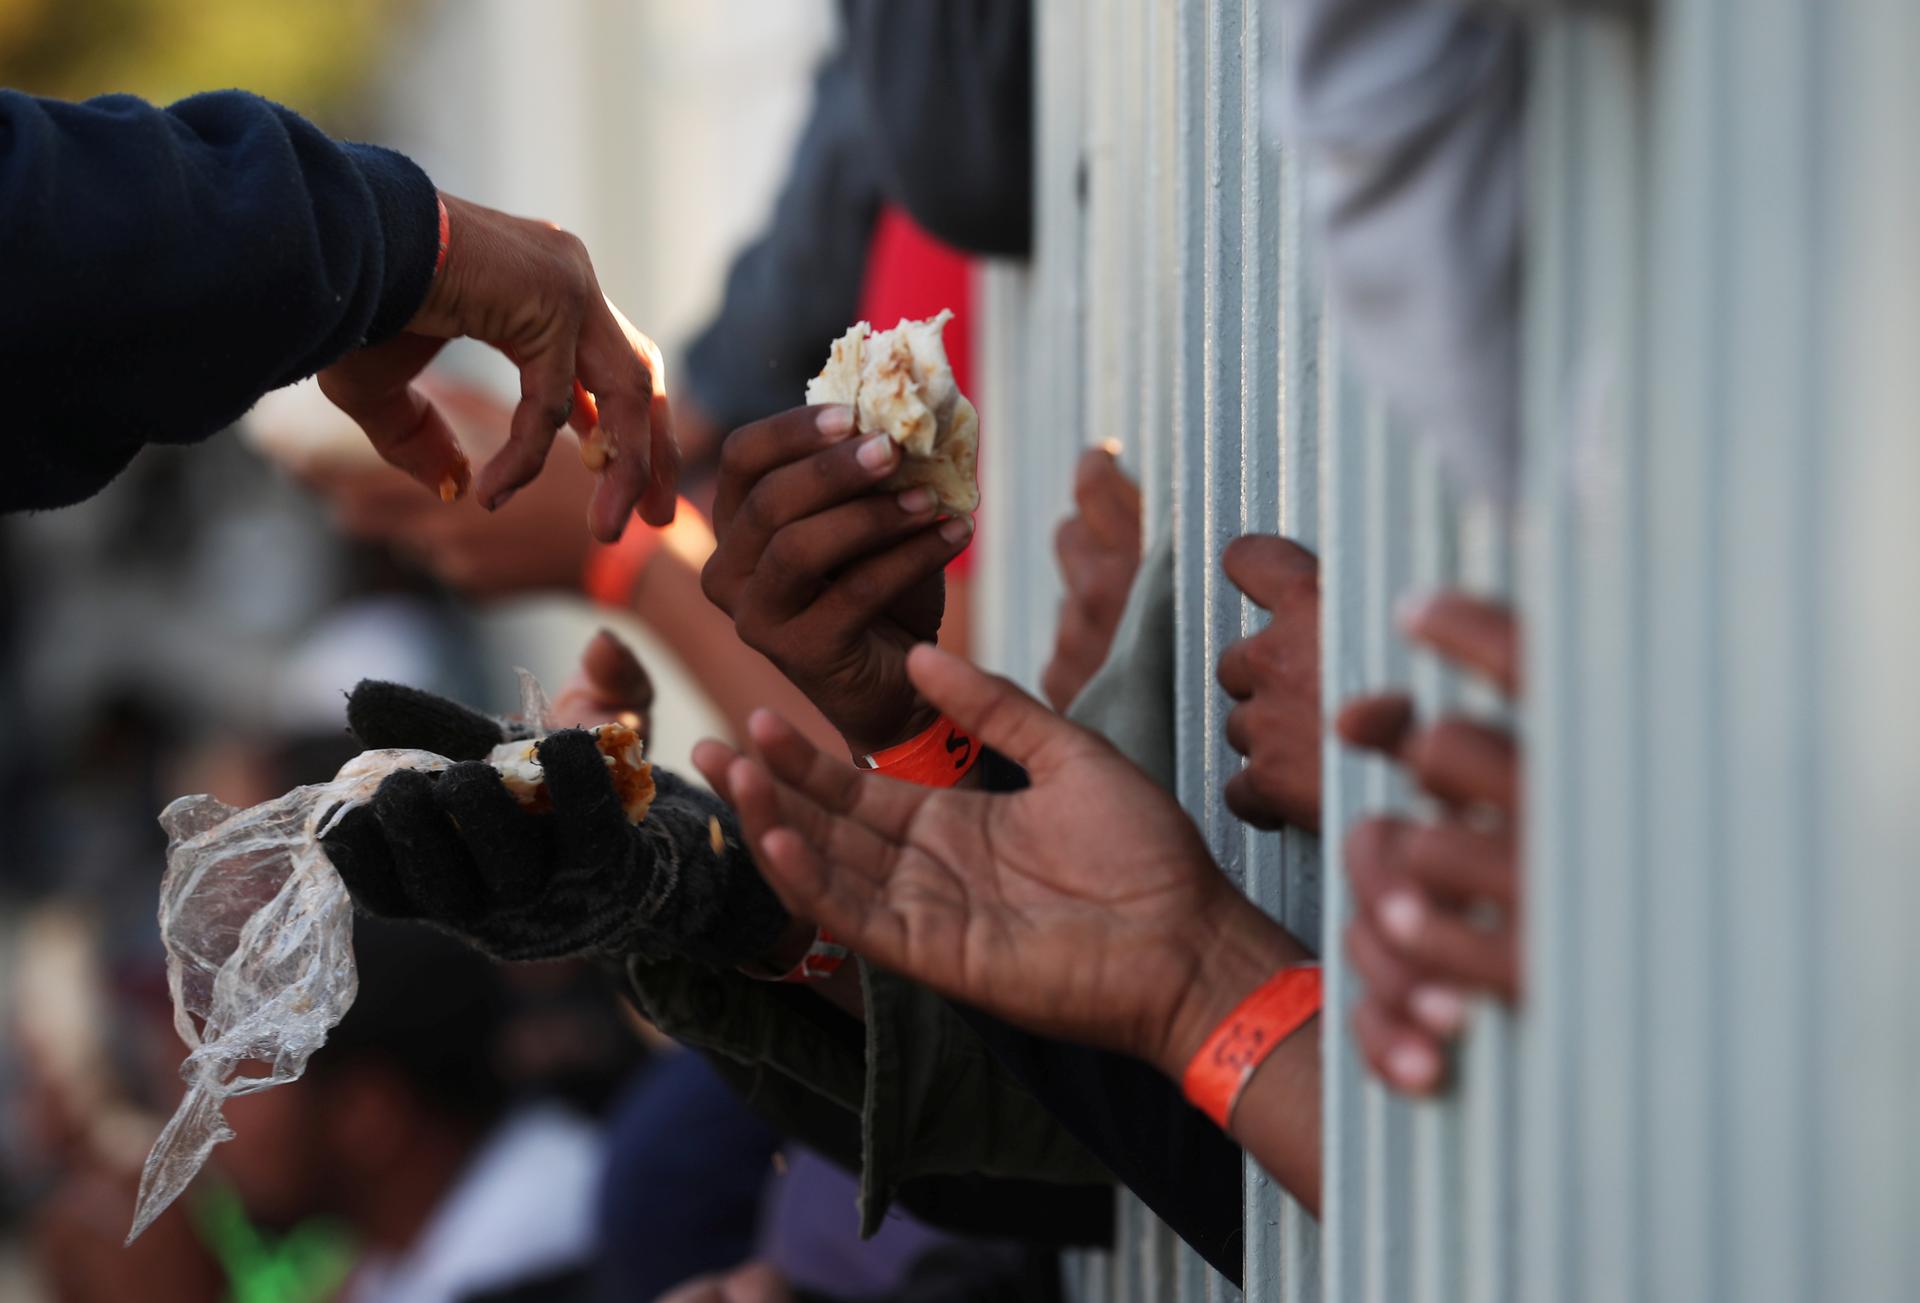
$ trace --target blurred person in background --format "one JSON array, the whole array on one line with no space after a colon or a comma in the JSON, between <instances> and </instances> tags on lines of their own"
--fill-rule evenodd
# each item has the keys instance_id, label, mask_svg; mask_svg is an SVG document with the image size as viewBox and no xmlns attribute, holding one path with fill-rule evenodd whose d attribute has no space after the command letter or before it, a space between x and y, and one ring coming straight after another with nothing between
<instances>
[{"instance_id":1,"label":"blurred person in background","mask_svg":"<svg viewBox=\"0 0 1920 1303\"><path fill-rule=\"evenodd\" d=\"M463 946L425 929L360 920L353 938L361 991L299 1082L231 1100L227 1110L236 1137L218 1152L216 1163L256 1225L284 1230L320 1214L338 1220L360 1249L340 1297L353 1303L447 1303L501 1296L530 1300L579 1298L592 1268L591 1188L597 1166L597 1135L587 1122L550 1103L515 1104L499 1062L509 999L497 969Z\"/></svg>"},{"instance_id":2,"label":"blurred person in background","mask_svg":"<svg viewBox=\"0 0 1920 1303\"><path fill-rule=\"evenodd\" d=\"M823 364L833 340L858 318L879 324L955 311L945 342L959 388L972 390L973 255L1024 257L1031 246L1031 6L1028 0L945 0L912 6L841 0L842 41L816 72L813 103L767 226L730 266L721 308L691 342L676 383L675 408L691 504L707 511L724 433L790 407ZM640 536L603 549L564 530L585 508L585 477L555 468L498 515L434 511L376 466L323 467L301 457L294 470L329 501L340 524L357 537L385 540L464 593L488 599L517 591L568 591L641 612L695 671L709 655L726 661L702 683L737 729L754 704L808 710L764 663L746 664L685 608L687 569L705 563L690 537L657 548ZM506 412L473 392L442 403L472 425L475 446L488 447L504 436ZM968 552L949 567L951 590L942 643L963 651L969 644Z\"/></svg>"}]
</instances>

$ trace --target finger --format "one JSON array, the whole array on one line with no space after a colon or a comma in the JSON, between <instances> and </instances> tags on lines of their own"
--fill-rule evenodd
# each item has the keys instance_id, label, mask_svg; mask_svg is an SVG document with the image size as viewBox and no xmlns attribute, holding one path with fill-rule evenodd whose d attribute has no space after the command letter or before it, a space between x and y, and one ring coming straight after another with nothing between
<instances>
[{"instance_id":1,"label":"finger","mask_svg":"<svg viewBox=\"0 0 1920 1303\"><path fill-rule=\"evenodd\" d=\"M486 910L485 890L465 845L435 799L433 777L419 771L404 768L389 775L375 792L372 804L391 849L396 877L420 916L455 925L481 916Z\"/></svg>"},{"instance_id":2,"label":"finger","mask_svg":"<svg viewBox=\"0 0 1920 1303\"><path fill-rule=\"evenodd\" d=\"M1223 799L1230 813L1254 827L1270 831L1286 826L1288 820L1267 797L1250 767L1230 777L1223 790Z\"/></svg>"},{"instance_id":3,"label":"finger","mask_svg":"<svg viewBox=\"0 0 1920 1303\"><path fill-rule=\"evenodd\" d=\"M856 817L829 807L806 792L774 778L763 754L758 770L730 763L727 781L737 800L743 828L759 828L762 834L782 827L803 838L818 856L838 870L878 883L886 881L899 854L899 846ZM770 779L769 787L756 774Z\"/></svg>"},{"instance_id":4,"label":"finger","mask_svg":"<svg viewBox=\"0 0 1920 1303\"><path fill-rule=\"evenodd\" d=\"M931 644L922 644L908 652L907 674L923 696L958 726L981 743L1027 767L1036 781L1077 748L1105 746L1095 735L1065 720L1003 677L989 675Z\"/></svg>"},{"instance_id":5,"label":"finger","mask_svg":"<svg viewBox=\"0 0 1920 1303\"><path fill-rule=\"evenodd\" d=\"M540 897L546 885L541 868L550 862L550 821L535 818L523 810L501 780L499 772L485 762L471 761L458 764L445 771L433 788L437 804L458 829L493 908L521 909Z\"/></svg>"},{"instance_id":6,"label":"finger","mask_svg":"<svg viewBox=\"0 0 1920 1303\"><path fill-rule=\"evenodd\" d=\"M643 713L650 709L654 700L654 689L650 676L636 654L610 630L603 627L591 639L582 655L581 668L588 685L600 701L617 704L620 709Z\"/></svg>"},{"instance_id":7,"label":"finger","mask_svg":"<svg viewBox=\"0 0 1920 1303\"><path fill-rule=\"evenodd\" d=\"M572 414L575 358L573 340L555 329L539 345L520 349L521 398L512 415L507 443L483 468L476 485L479 501L489 510L497 510L522 486L536 476L544 466L557 431L568 422Z\"/></svg>"},{"instance_id":8,"label":"finger","mask_svg":"<svg viewBox=\"0 0 1920 1303\"><path fill-rule=\"evenodd\" d=\"M1408 875L1433 890L1468 901L1487 900L1510 912L1516 904L1518 878L1511 835L1488 832L1452 821L1410 828L1401 847L1401 860Z\"/></svg>"},{"instance_id":9,"label":"finger","mask_svg":"<svg viewBox=\"0 0 1920 1303\"><path fill-rule=\"evenodd\" d=\"M749 603L784 621L812 603L830 577L852 562L926 528L934 519L938 502L932 493L922 487L897 494L870 494L788 524L772 536L748 579Z\"/></svg>"},{"instance_id":10,"label":"finger","mask_svg":"<svg viewBox=\"0 0 1920 1303\"><path fill-rule=\"evenodd\" d=\"M749 569L757 565L773 535L790 524L870 492L899 465L900 450L887 435L874 435L864 440L844 442L767 472L742 500L722 538L720 547L734 565Z\"/></svg>"},{"instance_id":11,"label":"finger","mask_svg":"<svg viewBox=\"0 0 1920 1303\"><path fill-rule=\"evenodd\" d=\"M445 344L445 340L411 333L400 335L375 348L349 355L349 359L321 371L317 379L322 393L360 426L379 456L447 502L464 494L471 480L471 469L443 412L411 382Z\"/></svg>"},{"instance_id":12,"label":"finger","mask_svg":"<svg viewBox=\"0 0 1920 1303\"><path fill-rule=\"evenodd\" d=\"M1366 1000L1397 1016L1406 1014L1406 999L1420 983L1420 974L1380 937L1370 916L1362 913L1349 922L1343 934L1343 949L1353 971L1359 975Z\"/></svg>"},{"instance_id":13,"label":"finger","mask_svg":"<svg viewBox=\"0 0 1920 1303\"><path fill-rule=\"evenodd\" d=\"M453 760L481 759L506 736L499 722L452 701L409 686L373 680L361 680L347 697L346 713L349 730L368 749L414 749L430 751Z\"/></svg>"},{"instance_id":14,"label":"finger","mask_svg":"<svg viewBox=\"0 0 1920 1303\"><path fill-rule=\"evenodd\" d=\"M1363 910L1372 910L1386 893L1401 882L1404 874L1403 844L1410 827L1405 820L1392 816L1376 816L1358 821L1349 830L1343 844L1342 859L1357 906Z\"/></svg>"},{"instance_id":15,"label":"finger","mask_svg":"<svg viewBox=\"0 0 1920 1303\"><path fill-rule=\"evenodd\" d=\"M1415 735L1404 747L1404 757L1422 788L1441 800L1460 803L1487 803L1511 814L1517 807L1519 772L1518 747L1509 733L1458 717L1445 719Z\"/></svg>"},{"instance_id":16,"label":"finger","mask_svg":"<svg viewBox=\"0 0 1920 1303\"><path fill-rule=\"evenodd\" d=\"M1398 620L1406 636L1485 676L1510 697L1519 695L1521 684L1519 623L1509 606L1449 591L1435 594L1411 596L1402 603Z\"/></svg>"},{"instance_id":17,"label":"finger","mask_svg":"<svg viewBox=\"0 0 1920 1303\"><path fill-rule=\"evenodd\" d=\"M1390 692L1352 698L1342 705L1335 718L1335 731L1348 745L1397 757L1401 754L1412 732L1415 720L1413 700L1406 693Z\"/></svg>"},{"instance_id":18,"label":"finger","mask_svg":"<svg viewBox=\"0 0 1920 1303\"><path fill-rule=\"evenodd\" d=\"M1354 1009L1352 1024L1356 1045L1376 1075L1394 1089L1408 1094L1423 1095L1434 1093L1444 1082L1446 1070L1444 1055L1432 1037L1410 1024L1394 1018L1384 1009L1368 1000L1362 1000Z\"/></svg>"},{"instance_id":19,"label":"finger","mask_svg":"<svg viewBox=\"0 0 1920 1303\"><path fill-rule=\"evenodd\" d=\"M737 806L727 782L727 770L733 760L741 754L733 747L716 739L706 738L695 744L690 757L696 768L703 776L712 790L730 805Z\"/></svg>"},{"instance_id":20,"label":"finger","mask_svg":"<svg viewBox=\"0 0 1920 1303\"><path fill-rule=\"evenodd\" d=\"M1096 586L1096 576L1104 558L1102 546L1085 520L1077 516L1064 519L1055 531L1055 553L1066 588L1072 593L1083 594Z\"/></svg>"},{"instance_id":21,"label":"finger","mask_svg":"<svg viewBox=\"0 0 1920 1303\"><path fill-rule=\"evenodd\" d=\"M1232 708L1226 716L1224 732L1227 743L1235 752L1243 756L1250 756L1253 750L1257 723L1257 711L1251 704L1243 703Z\"/></svg>"},{"instance_id":22,"label":"finger","mask_svg":"<svg viewBox=\"0 0 1920 1303\"><path fill-rule=\"evenodd\" d=\"M890 842L903 841L914 814L932 790L861 772L844 762L828 757L772 711L757 710L748 719L748 733L763 762L776 777L828 813L856 821Z\"/></svg>"},{"instance_id":23,"label":"finger","mask_svg":"<svg viewBox=\"0 0 1920 1303\"><path fill-rule=\"evenodd\" d=\"M1381 935L1399 955L1429 978L1469 988L1486 989L1510 1001L1517 992L1517 950L1512 929L1505 921L1487 927L1472 922L1464 913L1442 907L1430 894L1413 886L1401 885L1383 895L1373 913Z\"/></svg>"},{"instance_id":24,"label":"finger","mask_svg":"<svg viewBox=\"0 0 1920 1303\"><path fill-rule=\"evenodd\" d=\"M718 481L712 517L716 533L727 534L740 503L763 477L775 469L818 452L849 437L855 429L852 409L841 404L797 408L740 428L726 438L720 452Z\"/></svg>"},{"instance_id":25,"label":"finger","mask_svg":"<svg viewBox=\"0 0 1920 1303\"><path fill-rule=\"evenodd\" d=\"M880 866L868 866L866 872L857 871L853 865L828 860L817 841L794 823L808 819L805 793L794 793L783 802L773 775L758 762L740 756L730 763L724 780L735 796L743 830L765 877L791 913L826 925L847 944L869 954L868 945L878 943L882 950L897 946L904 936L894 935L880 916L884 877ZM811 821L817 823L831 817L815 806Z\"/></svg>"},{"instance_id":26,"label":"finger","mask_svg":"<svg viewBox=\"0 0 1920 1303\"><path fill-rule=\"evenodd\" d=\"M1093 536L1109 550L1138 552L1142 531L1142 496L1137 485L1120 467L1113 453L1104 448L1091 448L1083 452L1076 466L1074 492L1076 504Z\"/></svg>"},{"instance_id":27,"label":"finger","mask_svg":"<svg viewBox=\"0 0 1920 1303\"><path fill-rule=\"evenodd\" d=\"M418 918L419 912L408 896L398 876L390 848L376 815L370 805L359 805L344 814L322 840L322 847L356 903L370 914L391 919Z\"/></svg>"},{"instance_id":28,"label":"finger","mask_svg":"<svg viewBox=\"0 0 1920 1303\"><path fill-rule=\"evenodd\" d=\"M1253 695L1255 686L1252 665L1252 644L1256 635L1242 638L1231 644L1222 652L1217 669L1217 678L1222 688L1235 700L1245 701Z\"/></svg>"},{"instance_id":29,"label":"finger","mask_svg":"<svg viewBox=\"0 0 1920 1303\"><path fill-rule=\"evenodd\" d=\"M656 344L603 297L589 312L582 330L578 360L581 374L601 407L601 444L610 459L599 469L602 477L589 510L590 529L603 543L617 538L636 507L646 522L660 527L672 522L680 460L673 434L664 361Z\"/></svg>"},{"instance_id":30,"label":"finger","mask_svg":"<svg viewBox=\"0 0 1920 1303\"><path fill-rule=\"evenodd\" d=\"M927 529L876 555L871 556L845 569L816 601L807 619L837 629L862 629L872 624L920 583L937 574L966 547L972 532L972 517L959 516Z\"/></svg>"},{"instance_id":31,"label":"finger","mask_svg":"<svg viewBox=\"0 0 1920 1303\"><path fill-rule=\"evenodd\" d=\"M1277 535L1244 535L1229 543L1222 553L1222 568L1229 580L1257 605L1269 611L1277 610L1290 598L1298 595L1303 586L1317 587L1318 561L1315 554L1294 542Z\"/></svg>"}]
</instances>

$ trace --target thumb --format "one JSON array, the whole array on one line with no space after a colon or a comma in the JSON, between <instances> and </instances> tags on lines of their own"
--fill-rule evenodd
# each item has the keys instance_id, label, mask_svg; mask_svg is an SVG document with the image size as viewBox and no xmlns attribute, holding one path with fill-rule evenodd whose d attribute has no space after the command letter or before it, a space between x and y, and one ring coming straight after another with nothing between
<instances>
[{"instance_id":1,"label":"thumb","mask_svg":"<svg viewBox=\"0 0 1920 1303\"><path fill-rule=\"evenodd\" d=\"M603 628L595 634L582 654L581 670L588 687L598 699L620 709L645 712L653 702L654 691L649 674L634 652L610 630Z\"/></svg>"},{"instance_id":2,"label":"thumb","mask_svg":"<svg viewBox=\"0 0 1920 1303\"><path fill-rule=\"evenodd\" d=\"M1059 763L1058 750L1094 736L1074 725L1003 677L988 674L930 643L914 647L907 659L908 675L921 694L961 729L1027 768L1036 778Z\"/></svg>"}]
</instances>

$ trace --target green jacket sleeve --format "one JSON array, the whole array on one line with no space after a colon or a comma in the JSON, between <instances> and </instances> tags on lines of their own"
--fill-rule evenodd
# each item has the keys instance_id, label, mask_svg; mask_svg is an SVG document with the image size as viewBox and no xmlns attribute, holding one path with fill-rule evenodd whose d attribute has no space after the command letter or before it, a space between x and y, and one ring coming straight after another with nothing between
<instances>
[{"instance_id":1,"label":"green jacket sleeve","mask_svg":"<svg viewBox=\"0 0 1920 1303\"><path fill-rule=\"evenodd\" d=\"M861 965L867 1017L864 1027L808 992L682 961L631 956L626 967L629 989L642 1013L668 1035L706 1051L751 1105L784 1130L860 1175L862 1234L873 1234L902 1183L925 1176L969 1174L1070 1184L1110 1183L1111 1177L995 1059L946 1002L913 982Z\"/></svg>"}]
</instances>

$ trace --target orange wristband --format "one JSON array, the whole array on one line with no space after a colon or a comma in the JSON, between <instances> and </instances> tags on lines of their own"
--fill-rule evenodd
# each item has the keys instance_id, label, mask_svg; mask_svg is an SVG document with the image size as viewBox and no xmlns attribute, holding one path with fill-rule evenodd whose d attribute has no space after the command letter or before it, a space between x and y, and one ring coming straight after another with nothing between
<instances>
[{"instance_id":1,"label":"orange wristband","mask_svg":"<svg viewBox=\"0 0 1920 1303\"><path fill-rule=\"evenodd\" d=\"M862 758L859 767L918 785L942 788L956 786L979 760L979 744L943 714L923 733L905 742Z\"/></svg>"},{"instance_id":2,"label":"orange wristband","mask_svg":"<svg viewBox=\"0 0 1920 1303\"><path fill-rule=\"evenodd\" d=\"M1322 1006L1322 971L1317 961L1286 966L1256 989L1207 1037L1183 1074L1182 1087L1185 1097L1225 1131L1229 1126L1233 1110L1256 1069L1277 1047L1319 1013Z\"/></svg>"},{"instance_id":3,"label":"orange wristband","mask_svg":"<svg viewBox=\"0 0 1920 1303\"><path fill-rule=\"evenodd\" d=\"M631 604L634 587L662 542L662 532L634 519L618 541L610 545L595 544L590 550L582 573L582 587L586 594L599 605L624 609Z\"/></svg>"},{"instance_id":4,"label":"orange wristband","mask_svg":"<svg viewBox=\"0 0 1920 1303\"><path fill-rule=\"evenodd\" d=\"M446 262L450 240L450 219L444 200L437 195L436 200L438 212L438 247L434 275L437 276Z\"/></svg>"}]
</instances>

